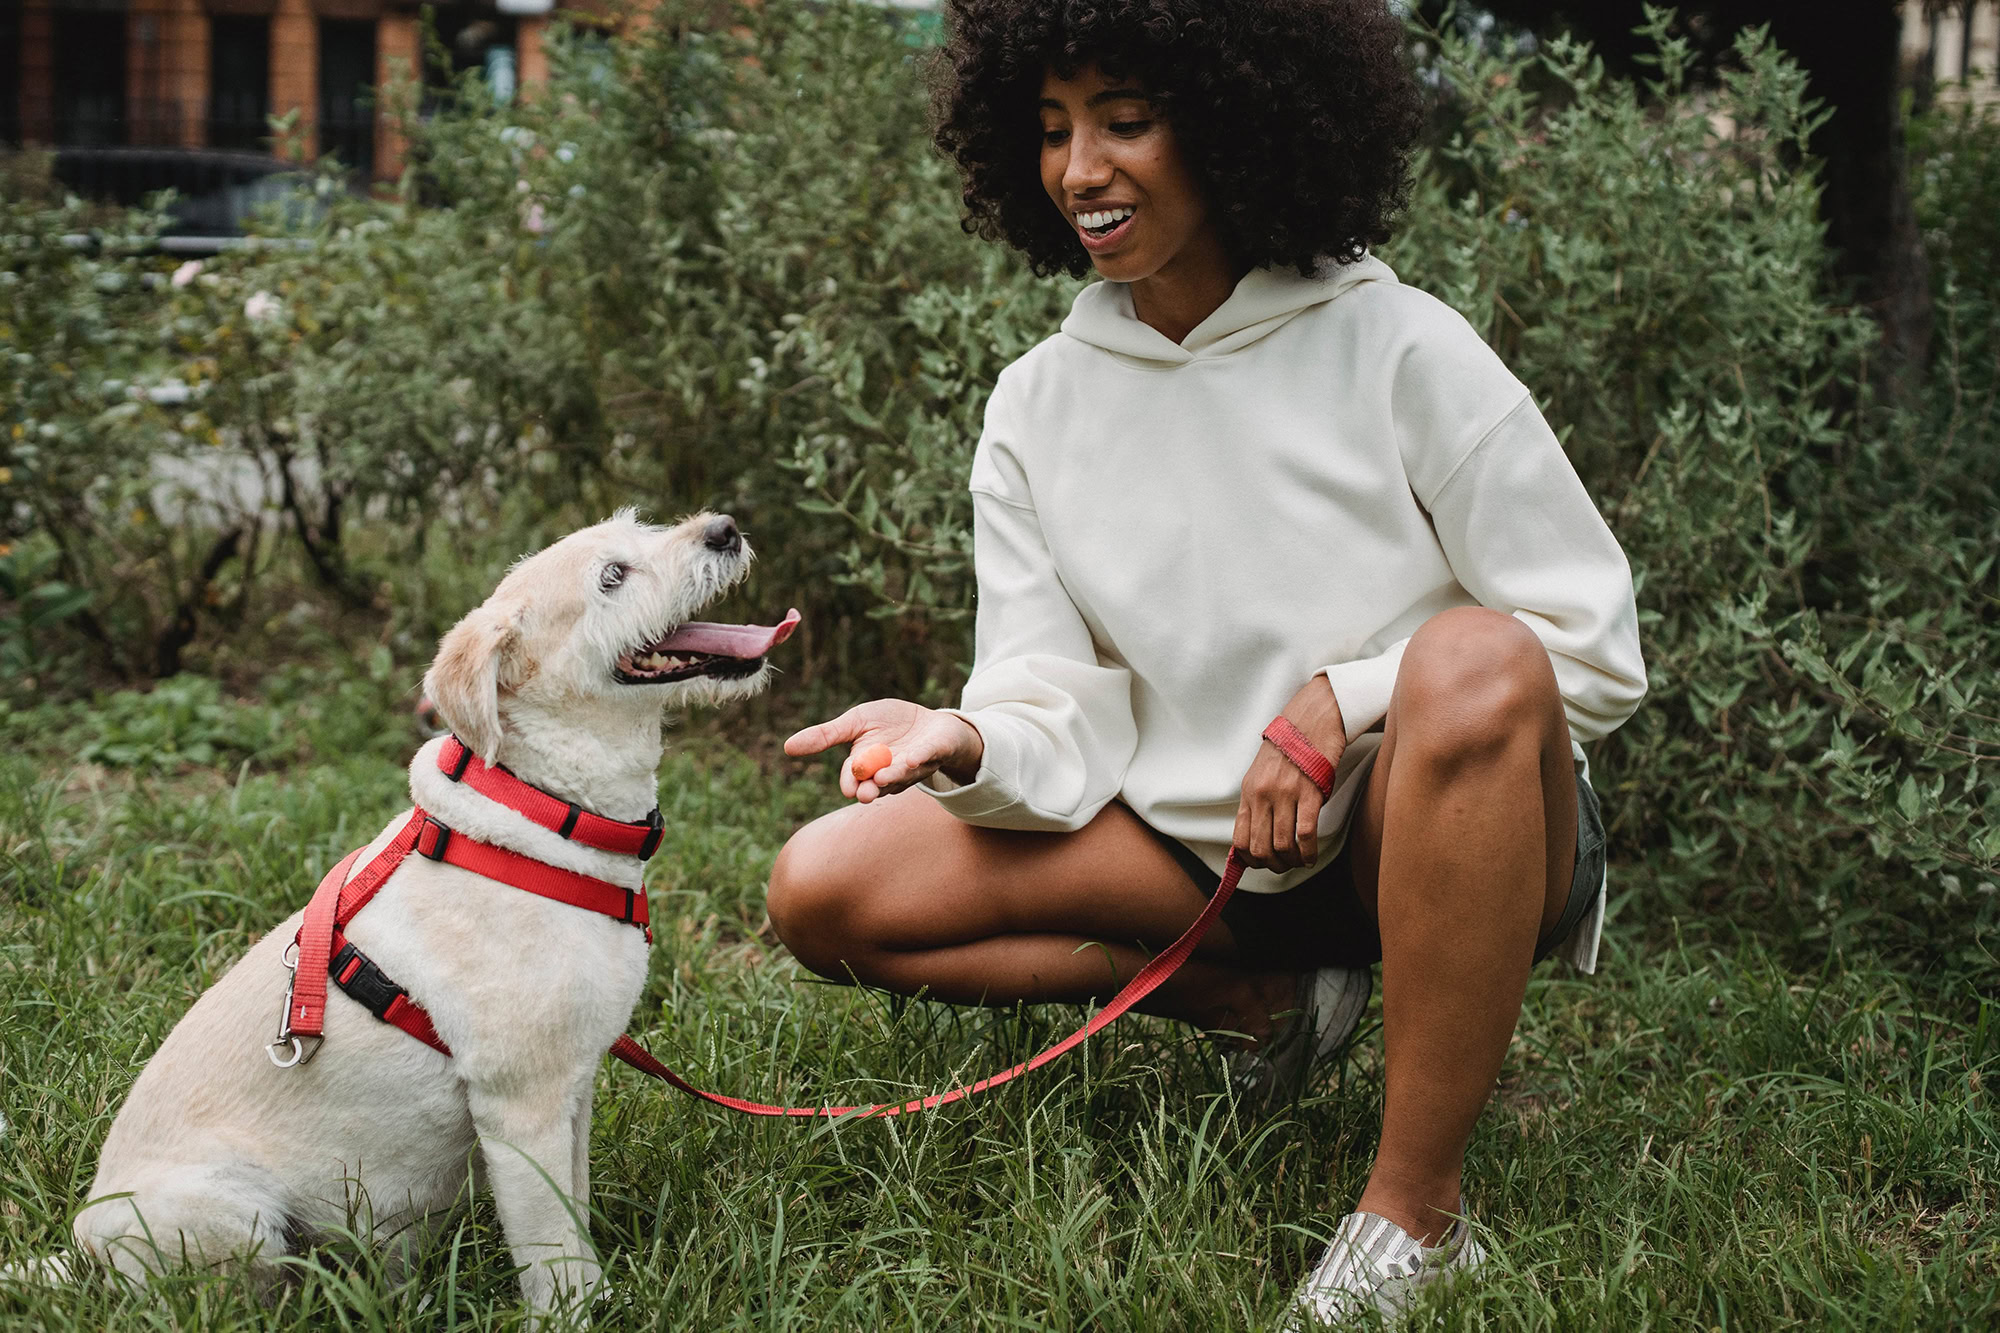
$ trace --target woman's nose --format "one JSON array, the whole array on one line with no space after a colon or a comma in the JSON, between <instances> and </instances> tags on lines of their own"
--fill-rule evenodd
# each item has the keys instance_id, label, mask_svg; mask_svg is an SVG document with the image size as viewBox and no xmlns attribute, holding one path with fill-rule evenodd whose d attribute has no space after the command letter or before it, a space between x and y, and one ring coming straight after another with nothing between
<instances>
[{"instance_id":1,"label":"woman's nose","mask_svg":"<svg viewBox=\"0 0 2000 1333\"><path fill-rule=\"evenodd\" d=\"M1064 187L1070 194L1079 194L1108 185L1112 174L1108 158L1102 151L1093 135L1073 131L1069 143L1069 152L1065 165L1063 180Z\"/></svg>"}]
</instances>

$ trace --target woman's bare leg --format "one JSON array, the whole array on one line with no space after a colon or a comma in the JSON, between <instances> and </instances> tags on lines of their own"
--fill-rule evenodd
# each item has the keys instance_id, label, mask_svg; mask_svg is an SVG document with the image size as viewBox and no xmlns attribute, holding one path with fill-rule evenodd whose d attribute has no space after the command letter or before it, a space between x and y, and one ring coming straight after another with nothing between
<instances>
[{"instance_id":1,"label":"woman's bare leg","mask_svg":"<svg viewBox=\"0 0 2000 1333\"><path fill-rule=\"evenodd\" d=\"M1376 1162L1359 1205L1428 1240L1445 1232L1458 1205L1464 1150L1498 1072L1518 1017L1536 940L1564 908L1573 868L1577 813L1567 726L1546 649L1522 623L1496 612L1471 607L1437 615L1415 635L1402 661L1383 739L1349 837L1356 889L1382 932L1386 1106ZM1114 804L1074 835L972 829L917 792L838 810L796 834L775 865L768 904L781 939L819 974L962 1003L1077 1001L1107 997L1200 912L1205 899L1129 810ZM1193 959L1141 1006L1150 1013L1263 1038L1294 993L1295 975L1257 968L1219 922Z\"/></svg>"},{"instance_id":2,"label":"woman's bare leg","mask_svg":"<svg viewBox=\"0 0 2000 1333\"><path fill-rule=\"evenodd\" d=\"M1400 668L1382 745L1351 831L1353 873L1363 905L1377 916L1383 947L1382 990L1386 1076L1384 1121L1375 1163L1358 1208L1388 1218L1417 1237L1433 1242L1448 1229L1459 1205L1463 1157L1476 1119L1489 1098L1517 1022L1537 939L1561 916L1572 880L1578 817L1569 735L1548 654L1530 630L1512 618L1474 607L1435 616L1411 641Z\"/></svg>"},{"instance_id":3,"label":"woman's bare leg","mask_svg":"<svg viewBox=\"0 0 2000 1333\"><path fill-rule=\"evenodd\" d=\"M784 847L773 870L767 906L780 937L799 959L822 976L960 1003L1079 1002L1109 998L1156 952L1176 939L1204 908L1207 899L1129 810L1114 803L1077 833L1051 834L977 828L961 822L921 792L911 791L835 811L801 830ZM1193 958L1139 1006L1143 1012L1259 1037L1269 1033L1271 1011L1290 1005L1292 975L1241 967L1227 925L1216 923Z\"/></svg>"}]
</instances>

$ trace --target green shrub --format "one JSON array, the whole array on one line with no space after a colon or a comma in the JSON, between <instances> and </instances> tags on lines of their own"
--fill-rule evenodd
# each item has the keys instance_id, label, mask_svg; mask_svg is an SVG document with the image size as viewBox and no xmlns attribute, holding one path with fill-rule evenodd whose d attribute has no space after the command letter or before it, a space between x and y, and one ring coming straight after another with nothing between
<instances>
[{"instance_id":1,"label":"green shrub","mask_svg":"<svg viewBox=\"0 0 2000 1333\"><path fill-rule=\"evenodd\" d=\"M1873 327L1831 298L1807 136L1817 119L1799 70L1751 34L1712 91L1685 85L1687 50L1653 17L1659 77L1642 92L1607 78L1586 49L1560 40L1530 63L1439 38L1435 57L1463 123L1423 169L1408 225L1389 255L1406 276L1458 305L1535 391L1632 558L1652 685L1650 700L1600 754L1620 843L1654 851L1677 905L1698 910L1719 899L1799 912L1806 939L1842 924L1888 863L1912 900L1950 898L1946 869L1976 880L2000 866L2000 811L1989 774L1998 735L1986 663L1995 657L1993 485L1965 452L1952 461L1933 448L1938 419L1876 409L1865 390Z\"/></svg>"},{"instance_id":2,"label":"green shrub","mask_svg":"<svg viewBox=\"0 0 2000 1333\"><path fill-rule=\"evenodd\" d=\"M199 676L178 676L161 682L148 692L122 691L112 695L90 721L96 734L79 753L81 759L114 767L172 770L184 765L205 766L226 760L265 758L280 742L281 734L275 718L266 712L227 707L216 682Z\"/></svg>"},{"instance_id":3,"label":"green shrub","mask_svg":"<svg viewBox=\"0 0 2000 1333\"><path fill-rule=\"evenodd\" d=\"M66 552L55 576L95 598L72 622L129 661L161 667L185 615L227 628L281 623L246 610L254 579L290 560L352 602L374 598L411 654L488 586L509 556L622 503L666 514L710 504L742 517L762 557L745 597L762 610L807 605L791 699L950 695L968 657L971 586L965 473L994 374L1058 324L1074 286L1032 279L1011 256L961 233L952 170L929 149L918 55L873 6L770 0L714 25L709 4L675 0L644 35L610 44L558 33L547 90L510 107L467 93L412 132L416 162L399 200L335 202L300 247L218 259L177 287L160 266L56 246L66 207L6 204L8 315L7 513ZM1577 44L1495 53L1438 33L1420 38L1442 126L1390 262L1464 311L1534 390L1633 559L1653 697L1595 757L1620 848L1648 859L1647 892L1677 910L1787 913L1814 948L1891 899L1917 947L1938 922L1996 918L1995 635L1994 399L1990 131L1968 122L1932 130L1919 200L1940 274L1940 362L1924 404L1890 411L1867 393L1873 328L1830 295L1801 71L1751 36L1715 88L1688 85L1685 49L1653 18L1658 77L1642 88L1612 78ZM255 500L159 506L159 460L222 453L266 479ZM189 385L185 404L129 394L139 376Z\"/></svg>"}]
</instances>

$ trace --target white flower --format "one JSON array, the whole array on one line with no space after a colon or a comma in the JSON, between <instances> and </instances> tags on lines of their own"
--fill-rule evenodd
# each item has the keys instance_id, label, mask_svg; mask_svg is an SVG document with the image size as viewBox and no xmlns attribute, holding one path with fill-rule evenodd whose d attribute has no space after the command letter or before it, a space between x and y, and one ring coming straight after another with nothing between
<instances>
[{"instance_id":1,"label":"white flower","mask_svg":"<svg viewBox=\"0 0 2000 1333\"><path fill-rule=\"evenodd\" d=\"M173 272L170 280L172 287L177 289L187 287L202 271L204 266L202 261L190 259L179 266Z\"/></svg>"},{"instance_id":2,"label":"white flower","mask_svg":"<svg viewBox=\"0 0 2000 1333\"><path fill-rule=\"evenodd\" d=\"M522 220L525 230L534 235L542 235L546 230L546 216L542 205L538 202L533 202L525 209Z\"/></svg>"},{"instance_id":3,"label":"white flower","mask_svg":"<svg viewBox=\"0 0 2000 1333\"><path fill-rule=\"evenodd\" d=\"M250 296L244 304L243 311L245 318L253 322L258 322L276 318L280 315L282 307L277 298L265 291L258 291Z\"/></svg>"}]
</instances>

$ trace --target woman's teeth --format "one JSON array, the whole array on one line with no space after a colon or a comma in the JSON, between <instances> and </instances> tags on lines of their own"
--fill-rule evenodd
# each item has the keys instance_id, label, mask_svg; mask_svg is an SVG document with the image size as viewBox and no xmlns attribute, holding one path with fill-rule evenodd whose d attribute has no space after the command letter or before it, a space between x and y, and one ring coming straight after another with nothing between
<instances>
[{"instance_id":1,"label":"woman's teeth","mask_svg":"<svg viewBox=\"0 0 2000 1333\"><path fill-rule=\"evenodd\" d=\"M1132 215L1134 210L1128 206L1106 210L1079 212L1074 215L1079 226L1084 229L1101 234L1107 232Z\"/></svg>"}]
</instances>

